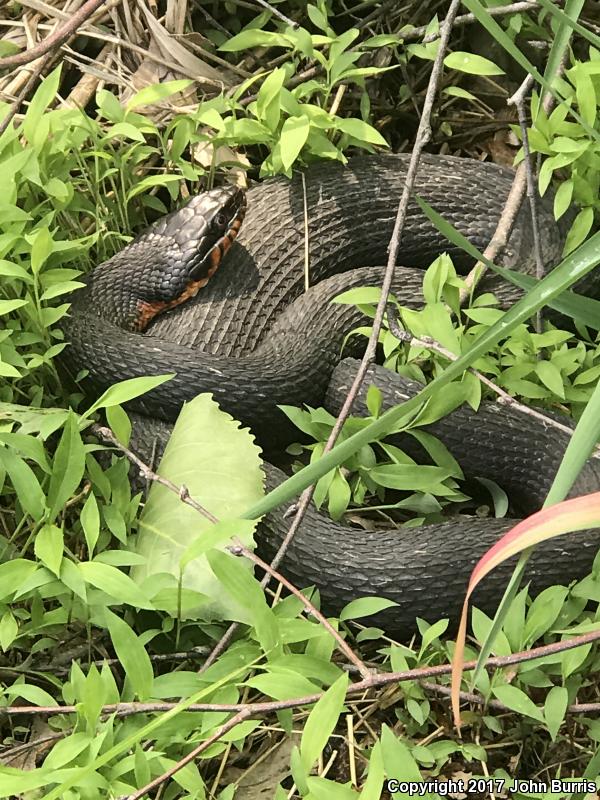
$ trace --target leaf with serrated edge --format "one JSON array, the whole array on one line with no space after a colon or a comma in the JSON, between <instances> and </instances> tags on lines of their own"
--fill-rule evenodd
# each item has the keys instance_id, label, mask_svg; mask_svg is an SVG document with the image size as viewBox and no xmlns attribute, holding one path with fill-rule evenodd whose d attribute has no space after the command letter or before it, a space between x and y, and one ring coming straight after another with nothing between
<instances>
[{"instance_id":1,"label":"leaf with serrated edge","mask_svg":"<svg viewBox=\"0 0 600 800\"><path fill-rule=\"evenodd\" d=\"M240 429L239 423L220 410L210 395L203 394L183 406L158 469L159 474L170 479L178 486L185 485L194 499L221 521L236 519L248 506L257 502L263 495L263 478L260 466L259 450L247 429ZM178 582L182 566L181 559L195 541L204 534L210 534L213 523L186 504L167 488L155 483L152 487L139 523L138 552L147 559L146 565L132 570L134 580L151 592L155 574L170 573ZM227 595L202 555L186 564L183 571L183 586L211 598L213 602L195 610L203 619L240 617L239 604ZM252 546L252 537L247 528L237 534L246 546Z\"/></svg>"}]
</instances>

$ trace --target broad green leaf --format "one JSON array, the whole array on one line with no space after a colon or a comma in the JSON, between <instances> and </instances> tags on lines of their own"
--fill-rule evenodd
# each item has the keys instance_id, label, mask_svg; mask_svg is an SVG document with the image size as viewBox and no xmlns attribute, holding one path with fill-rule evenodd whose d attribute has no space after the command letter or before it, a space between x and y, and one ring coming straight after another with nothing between
<instances>
[{"instance_id":1,"label":"broad green leaf","mask_svg":"<svg viewBox=\"0 0 600 800\"><path fill-rule=\"evenodd\" d=\"M61 64L43 79L34 94L28 107L23 123L23 131L25 136L31 143L35 142L36 137L42 117L56 96L61 77Z\"/></svg>"},{"instance_id":2,"label":"broad green leaf","mask_svg":"<svg viewBox=\"0 0 600 800\"><path fill-rule=\"evenodd\" d=\"M561 373L553 362L541 360L536 365L535 370L542 383L555 395L564 399L564 385Z\"/></svg>"},{"instance_id":3,"label":"broad green leaf","mask_svg":"<svg viewBox=\"0 0 600 800\"><path fill-rule=\"evenodd\" d=\"M4 689L6 696L10 699L21 698L34 705L54 707L58 706L57 702L50 694L40 687L35 685L18 682Z\"/></svg>"},{"instance_id":4,"label":"broad green leaf","mask_svg":"<svg viewBox=\"0 0 600 800\"><path fill-rule=\"evenodd\" d=\"M373 468L370 472L370 477L378 484L386 488L408 491L433 491L435 486L450 476L450 472L446 469L433 466L394 464L385 464Z\"/></svg>"},{"instance_id":5,"label":"broad green leaf","mask_svg":"<svg viewBox=\"0 0 600 800\"><path fill-rule=\"evenodd\" d=\"M542 710L536 706L530 698L520 689L515 686L509 685L495 687L491 691L497 699L514 711L525 716L528 716L541 722L544 722L544 715Z\"/></svg>"},{"instance_id":6,"label":"broad green leaf","mask_svg":"<svg viewBox=\"0 0 600 800\"><path fill-rule=\"evenodd\" d=\"M159 474L170 479L178 486L185 485L192 497L218 519L224 522L237 519L248 504L256 503L261 496L263 479L258 450L250 433L220 409L209 395L200 395L182 408L158 469ZM135 567L131 575L139 585L146 585L151 592L155 575L166 572L179 582L183 555L204 535L210 536L213 523L186 504L165 487L153 483L139 523L138 552L147 559L145 567ZM184 559L183 586L211 598L212 604L196 609L204 618L226 618L229 612L240 613L239 603L230 601L203 556L188 563ZM238 530L237 535L248 546L252 546L252 538L247 531ZM248 610L245 606L244 611L247 619Z\"/></svg>"},{"instance_id":7,"label":"broad green leaf","mask_svg":"<svg viewBox=\"0 0 600 800\"><path fill-rule=\"evenodd\" d=\"M383 784L385 776L381 743L378 739L371 750L369 758L369 765L367 778L360 793L359 800L379 800L382 795Z\"/></svg>"},{"instance_id":8,"label":"broad green leaf","mask_svg":"<svg viewBox=\"0 0 600 800\"><path fill-rule=\"evenodd\" d=\"M386 777L396 779L403 782L408 781L422 781L422 775L416 762L405 742L398 738L387 725L383 724L381 730L381 747ZM395 797L407 800L412 794L397 792Z\"/></svg>"},{"instance_id":9,"label":"broad green leaf","mask_svg":"<svg viewBox=\"0 0 600 800\"><path fill-rule=\"evenodd\" d=\"M81 417L82 420L87 418L100 409L123 404L159 386L174 377L174 373L164 375L143 377L128 379L115 384L105 391L99 399L93 403L90 407Z\"/></svg>"},{"instance_id":10,"label":"broad green leaf","mask_svg":"<svg viewBox=\"0 0 600 800\"><path fill-rule=\"evenodd\" d=\"M152 664L148 655L140 639L124 620L114 614L106 608L105 612L108 628L115 651L133 689L140 701L146 700L151 696L153 680L154 680Z\"/></svg>"},{"instance_id":11,"label":"broad green leaf","mask_svg":"<svg viewBox=\"0 0 600 800\"><path fill-rule=\"evenodd\" d=\"M356 619L375 614L387 608L398 605L396 602L384 598L373 596L364 596L356 599L347 604L342 610L340 614L340 620Z\"/></svg>"},{"instance_id":12,"label":"broad green leaf","mask_svg":"<svg viewBox=\"0 0 600 800\"><path fill-rule=\"evenodd\" d=\"M325 778L313 776L309 776L306 781L309 792L308 798L311 800L356 800L357 796L350 784L342 784Z\"/></svg>"},{"instance_id":13,"label":"broad green leaf","mask_svg":"<svg viewBox=\"0 0 600 800\"><path fill-rule=\"evenodd\" d=\"M257 95L256 108L256 116L271 132L275 131L279 123L280 117L280 100L281 90L286 78L286 74L284 68L276 68L264 81Z\"/></svg>"},{"instance_id":14,"label":"broad green leaf","mask_svg":"<svg viewBox=\"0 0 600 800\"><path fill-rule=\"evenodd\" d=\"M504 71L491 61L481 56L472 53L460 51L456 51L447 55L444 60L444 65L448 68L471 74L480 75L499 75L504 74Z\"/></svg>"},{"instance_id":15,"label":"broad green leaf","mask_svg":"<svg viewBox=\"0 0 600 800\"><path fill-rule=\"evenodd\" d=\"M66 738L56 743L44 760L44 770L54 770L69 764L90 745L90 735L83 732L74 732Z\"/></svg>"},{"instance_id":16,"label":"broad green leaf","mask_svg":"<svg viewBox=\"0 0 600 800\"><path fill-rule=\"evenodd\" d=\"M239 612L231 611L232 618L247 622L254 626L259 641L264 651L269 654L278 652L281 646L278 622L267 602L260 584L242 563L240 559L217 550L212 550L207 555L207 560L221 587L221 591L225 590L231 597L234 604L239 608Z\"/></svg>"},{"instance_id":17,"label":"broad green leaf","mask_svg":"<svg viewBox=\"0 0 600 800\"><path fill-rule=\"evenodd\" d=\"M38 274L43 265L52 251L53 241L48 228L42 228L37 231L31 250L31 267L34 274Z\"/></svg>"},{"instance_id":18,"label":"broad green leaf","mask_svg":"<svg viewBox=\"0 0 600 800\"><path fill-rule=\"evenodd\" d=\"M94 551L100 532L100 516L97 502L94 494L90 493L81 511L80 520L85 536L88 552L88 557L91 561L93 557Z\"/></svg>"},{"instance_id":19,"label":"broad green leaf","mask_svg":"<svg viewBox=\"0 0 600 800\"><path fill-rule=\"evenodd\" d=\"M276 700L283 700L313 695L321 693L321 687L303 676L295 674L290 670L284 671L279 670L254 676L246 680L245 684Z\"/></svg>"},{"instance_id":20,"label":"broad green leaf","mask_svg":"<svg viewBox=\"0 0 600 800\"><path fill-rule=\"evenodd\" d=\"M6 611L3 615L0 621L0 647L5 653L18 635L18 623L14 616L10 611Z\"/></svg>"},{"instance_id":21,"label":"broad green leaf","mask_svg":"<svg viewBox=\"0 0 600 800\"><path fill-rule=\"evenodd\" d=\"M307 140L310 128L310 123L307 117L289 117L283 124L280 136L281 160L286 171L290 169L293 164L296 160Z\"/></svg>"},{"instance_id":22,"label":"broad green leaf","mask_svg":"<svg viewBox=\"0 0 600 800\"><path fill-rule=\"evenodd\" d=\"M313 707L305 724L301 739L300 750L301 761L304 772L308 773L323 750L338 721L343 708L348 684L348 674L342 674Z\"/></svg>"},{"instance_id":23,"label":"broad green leaf","mask_svg":"<svg viewBox=\"0 0 600 800\"><path fill-rule=\"evenodd\" d=\"M250 48L266 46L267 47L283 47L291 49L293 45L281 34L270 31L252 29L242 31L221 45L218 49L224 52L237 52L241 50L246 50Z\"/></svg>"},{"instance_id":24,"label":"broad green leaf","mask_svg":"<svg viewBox=\"0 0 600 800\"><path fill-rule=\"evenodd\" d=\"M182 176L177 174L153 174L137 182L127 193L127 201L131 201L136 196L145 192L149 189L158 186L165 186L170 183L182 181Z\"/></svg>"},{"instance_id":25,"label":"broad green leaf","mask_svg":"<svg viewBox=\"0 0 600 800\"><path fill-rule=\"evenodd\" d=\"M554 686L548 693L544 706L544 716L546 725L553 741L556 741L557 735L566 713L568 702L568 691L565 687L559 686Z\"/></svg>"},{"instance_id":26,"label":"broad green leaf","mask_svg":"<svg viewBox=\"0 0 600 800\"><path fill-rule=\"evenodd\" d=\"M53 461L53 467L48 492L49 517L52 522L82 481L85 465L85 449L78 428L78 420L74 413L70 412L64 427Z\"/></svg>"},{"instance_id":27,"label":"broad green leaf","mask_svg":"<svg viewBox=\"0 0 600 800\"><path fill-rule=\"evenodd\" d=\"M388 144L384 138L375 128L361 120L353 118L344 118L336 117L334 121L335 128L351 136L359 141L388 148Z\"/></svg>"},{"instance_id":28,"label":"broad green leaf","mask_svg":"<svg viewBox=\"0 0 600 800\"><path fill-rule=\"evenodd\" d=\"M99 562L80 562L77 567L85 582L104 592L119 603L125 603L138 608L153 609L152 604L142 589L128 576L115 567Z\"/></svg>"},{"instance_id":29,"label":"broad green leaf","mask_svg":"<svg viewBox=\"0 0 600 800\"><path fill-rule=\"evenodd\" d=\"M0 467L4 467L9 476L20 503L26 513L30 514L34 520L40 521L44 515L46 499L35 474L25 460L6 447L0 447Z\"/></svg>"},{"instance_id":30,"label":"broad green leaf","mask_svg":"<svg viewBox=\"0 0 600 800\"><path fill-rule=\"evenodd\" d=\"M63 533L62 529L52 524L44 524L36 535L34 546L34 552L38 559L52 572L59 577L61 564L63 556Z\"/></svg>"},{"instance_id":31,"label":"broad green leaf","mask_svg":"<svg viewBox=\"0 0 600 800\"><path fill-rule=\"evenodd\" d=\"M33 561L17 558L10 561L0 564L0 601L6 602L11 600L14 594L31 576L37 569L37 564Z\"/></svg>"},{"instance_id":32,"label":"broad green leaf","mask_svg":"<svg viewBox=\"0 0 600 800\"><path fill-rule=\"evenodd\" d=\"M377 304L381 295L381 287L356 287L345 291L335 297L332 301L333 303L353 305Z\"/></svg>"},{"instance_id":33,"label":"broad green leaf","mask_svg":"<svg viewBox=\"0 0 600 800\"><path fill-rule=\"evenodd\" d=\"M24 299L14 299L10 300L0 300L0 315L8 314L22 307L27 305L29 301Z\"/></svg>"},{"instance_id":34,"label":"broad green leaf","mask_svg":"<svg viewBox=\"0 0 600 800\"><path fill-rule=\"evenodd\" d=\"M127 103L127 110L130 110L157 103L172 95L183 91L191 85L194 81L187 79L174 80L146 86L132 96Z\"/></svg>"}]
</instances>

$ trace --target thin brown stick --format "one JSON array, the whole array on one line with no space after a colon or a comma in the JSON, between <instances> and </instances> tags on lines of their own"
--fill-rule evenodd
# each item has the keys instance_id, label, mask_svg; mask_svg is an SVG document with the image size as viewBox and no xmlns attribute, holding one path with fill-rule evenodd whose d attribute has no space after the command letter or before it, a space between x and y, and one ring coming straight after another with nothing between
<instances>
[{"instance_id":1,"label":"thin brown stick","mask_svg":"<svg viewBox=\"0 0 600 800\"><path fill-rule=\"evenodd\" d=\"M189 491L185 485L177 486L171 481L157 474L135 454L130 450L120 443L109 428L96 424L91 426L92 432L112 445L127 457L130 462L137 466L142 476L147 480L158 483L178 495L179 499L194 509L213 523L217 523L218 519L211 513L190 496Z\"/></svg>"},{"instance_id":2,"label":"thin brown stick","mask_svg":"<svg viewBox=\"0 0 600 800\"><path fill-rule=\"evenodd\" d=\"M264 0L255 0L259 5L268 10L274 15L291 27L295 29L299 27L299 24L285 15L275 7L270 4Z\"/></svg>"},{"instance_id":3,"label":"thin brown stick","mask_svg":"<svg viewBox=\"0 0 600 800\"><path fill-rule=\"evenodd\" d=\"M67 41L77 30L106 0L88 0L71 17L63 26L58 28L41 42L37 45L29 49L13 55L0 58L0 69L10 68L26 64L46 54L51 50L59 47Z\"/></svg>"},{"instance_id":4,"label":"thin brown stick","mask_svg":"<svg viewBox=\"0 0 600 800\"><path fill-rule=\"evenodd\" d=\"M496 17L504 16L525 11L540 9L541 7L536 1L517 2L503 6L486 8L487 13L491 16ZM420 26L401 34L403 41L412 41L421 39L423 44L427 44L439 38L440 33L427 35L427 26ZM476 16L472 13L468 13L456 17L453 27L455 28L478 22Z\"/></svg>"},{"instance_id":5,"label":"thin brown stick","mask_svg":"<svg viewBox=\"0 0 600 800\"><path fill-rule=\"evenodd\" d=\"M363 678L367 678L372 673L347 644L327 619L304 594L282 575L240 542L228 548L233 555L246 557L259 567L268 575L273 578L287 589L302 602L308 612L319 621L323 628L328 631L337 643L338 648L359 671Z\"/></svg>"},{"instance_id":6,"label":"thin brown stick","mask_svg":"<svg viewBox=\"0 0 600 800\"><path fill-rule=\"evenodd\" d=\"M534 83L534 76L528 75L524 80L518 90L507 100L507 104L516 107L521 134L524 156L523 160L526 172L526 192L529 202L533 241L533 245L536 268L536 277L539 281L544 277L545 269L539 232L538 213L538 196L532 161L532 155L530 150L527 126L527 116L525 108L525 102ZM539 334L542 327L542 309L536 313L535 327Z\"/></svg>"},{"instance_id":7,"label":"thin brown stick","mask_svg":"<svg viewBox=\"0 0 600 800\"><path fill-rule=\"evenodd\" d=\"M7 113L0 124L0 135L2 135L18 112L21 105L38 79L42 74L48 61L42 59L32 72L30 76L16 98L11 104Z\"/></svg>"},{"instance_id":8,"label":"thin brown stick","mask_svg":"<svg viewBox=\"0 0 600 800\"><path fill-rule=\"evenodd\" d=\"M483 260L476 263L465 280L466 288L461 290L459 295L461 304L465 303L473 289L487 271L487 266L484 261L493 261L501 250L506 246L519 211L528 186L527 164L525 159L519 165L516 170L511 188L492 238L483 253ZM547 93L542 102L544 110L548 115L554 104L555 98L551 93ZM563 61L557 72L561 74L565 65Z\"/></svg>"}]
</instances>

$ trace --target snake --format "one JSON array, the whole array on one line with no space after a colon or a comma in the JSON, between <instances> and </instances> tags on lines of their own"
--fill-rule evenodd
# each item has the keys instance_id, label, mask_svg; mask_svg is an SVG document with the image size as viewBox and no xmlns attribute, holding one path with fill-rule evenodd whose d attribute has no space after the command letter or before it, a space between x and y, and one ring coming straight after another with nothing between
<instances>
[{"instance_id":1,"label":"snake","mask_svg":"<svg viewBox=\"0 0 600 800\"><path fill-rule=\"evenodd\" d=\"M246 191L227 185L193 196L185 206L162 217L115 255L92 270L75 293L63 328L67 346L59 358L70 376L86 371L80 386L93 397L116 382L137 376L174 373L174 377L131 403L137 453L143 458L164 447L181 406L201 392L210 392L221 408L250 429L266 455L265 480L268 491L287 477L269 458L299 436L280 405L324 407L337 414L353 381L366 339L348 334L369 322L360 306L332 302L341 292L357 287L381 285L397 208L407 179L409 157L404 154L372 154L310 165L292 176L261 180ZM401 636L414 632L417 618L458 620L470 572L484 552L515 524L515 519L457 516L439 524L371 530L335 521L311 506L286 553L280 570L299 587L317 587L325 613L336 614L350 601L367 596L384 597L395 603L367 620L392 635ZM472 257L444 237L417 201L423 198L479 250L486 248L502 215L514 175L510 169L473 159L424 154L420 161L406 215L391 291L403 307L422 308L423 271L442 251L449 254L458 273L465 274L473 265ZM476 412L466 404L426 428L446 445L468 478L487 477L505 489L518 516L532 513L542 506L570 438L568 419L558 428L517 408L485 400ZM537 593L554 584L582 579L592 568L598 547L589 531L547 541L535 549L525 574L531 592ZM367 390L373 383L381 390L383 410L407 400L423 387L383 366L372 365L353 406L355 415L368 415ZM524 202L499 260L506 267L532 273L535 269L531 213ZM537 202L542 258L549 269L560 260L564 234L555 221L550 194ZM256 535L258 554L268 560L276 553L290 527L283 508L276 508L262 519ZM495 609L514 565L514 559L495 569L474 593L474 603L489 614ZM599 490L600 463L592 456L581 470L569 496ZM519 297L518 289L494 275L483 278L479 291L493 291L504 309ZM412 457L423 457L420 445L410 436L398 434L390 439Z\"/></svg>"}]
</instances>

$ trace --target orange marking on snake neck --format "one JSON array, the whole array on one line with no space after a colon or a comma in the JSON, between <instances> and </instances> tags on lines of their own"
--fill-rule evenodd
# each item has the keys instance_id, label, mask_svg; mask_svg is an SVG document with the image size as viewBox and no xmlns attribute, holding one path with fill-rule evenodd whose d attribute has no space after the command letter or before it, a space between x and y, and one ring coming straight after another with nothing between
<instances>
[{"instance_id":1,"label":"orange marking on snake neck","mask_svg":"<svg viewBox=\"0 0 600 800\"><path fill-rule=\"evenodd\" d=\"M182 293L171 301L138 301L138 310L133 329L138 332L143 332L151 321L158 315L179 305L195 297L199 290L205 286L216 272L222 261L223 257L230 248L240 229L242 223L244 208L232 223L229 229L215 244L208 255L208 267L206 275L199 279L188 283Z\"/></svg>"}]
</instances>

